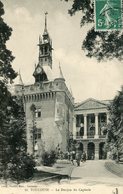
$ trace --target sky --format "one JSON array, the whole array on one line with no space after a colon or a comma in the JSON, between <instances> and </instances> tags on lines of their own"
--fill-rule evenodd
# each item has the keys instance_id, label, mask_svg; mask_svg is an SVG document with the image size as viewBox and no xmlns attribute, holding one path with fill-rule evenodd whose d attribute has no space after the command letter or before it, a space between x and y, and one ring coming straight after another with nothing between
<instances>
[{"instance_id":1,"label":"sky","mask_svg":"<svg viewBox=\"0 0 123 194\"><path fill-rule=\"evenodd\" d=\"M58 72L59 61L61 66L64 77L66 81L67 86L72 89L72 92L76 103L87 99L88 98L94 98L98 100L106 100L113 99L117 92L121 87L123 83L123 64L115 59L112 61L102 62L98 62L94 59L87 58L85 52L81 48L82 42L85 38L87 31L92 27L89 25L87 25L82 28L80 26L81 12L76 14L71 17L68 13L68 9L71 9L72 1L68 3L63 0L7 0L2 0L4 6L5 12L4 19L7 24L13 29L12 35L7 43L7 47L12 51L15 58L13 62L13 68L17 71L21 70L22 79L25 84L29 84L34 83L34 79L32 75L34 70L35 65L38 61L38 43L39 35L42 35L44 30L44 14L47 10L48 14L48 31L52 39L53 45L53 66L54 72Z\"/></svg>"}]
</instances>

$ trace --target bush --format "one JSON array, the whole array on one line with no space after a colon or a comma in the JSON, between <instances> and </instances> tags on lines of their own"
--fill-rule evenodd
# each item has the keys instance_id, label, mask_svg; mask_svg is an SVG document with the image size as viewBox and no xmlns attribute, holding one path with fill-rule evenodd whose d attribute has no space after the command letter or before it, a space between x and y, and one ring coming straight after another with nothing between
<instances>
[{"instance_id":1,"label":"bush","mask_svg":"<svg viewBox=\"0 0 123 194\"><path fill-rule=\"evenodd\" d=\"M48 152L44 152L42 156L42 164L45 166L51 166L56 162L57 156L56 152L52 150L53 151Z\"/></svg>"},{"instance_id":2,"label":"bush","mask_svg":"<svg viewBox=\"0 0 123 194\"><path fill-rule=\"evenodd\" d=\"M10 165L9 169L10 175L11 178L18 181L22 180L26 180L33 177L35 169L34 170L35 164L35 163L33 159L30 155L28 155L25 153L18 153L20 154L16 155L13 157L11 162Z\"/></svg>"}]
</instances>

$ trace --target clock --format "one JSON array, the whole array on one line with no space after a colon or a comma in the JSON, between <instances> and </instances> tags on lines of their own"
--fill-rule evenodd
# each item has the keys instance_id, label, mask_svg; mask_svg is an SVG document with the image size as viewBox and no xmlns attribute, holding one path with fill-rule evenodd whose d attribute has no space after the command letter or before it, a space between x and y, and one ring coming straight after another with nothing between
<instances>
[{"instance_id":1,"label":"clock","mask_svg":"<svg viewBox=\"0 0 123 194\"><path fill-rule=\"evenodd\" d=\"M41 68L39 67L37 67L36 71L37 73L41 73Z\"/></svg>"}]
</instances>

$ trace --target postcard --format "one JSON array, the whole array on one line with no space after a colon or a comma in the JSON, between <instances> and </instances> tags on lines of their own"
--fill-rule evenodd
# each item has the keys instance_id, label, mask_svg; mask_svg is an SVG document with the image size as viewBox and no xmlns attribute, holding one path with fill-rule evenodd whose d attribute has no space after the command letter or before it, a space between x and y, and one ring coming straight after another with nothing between
<instances>
[{"instance_id":1,"label":"postcard","mask_svg":"<svg viewBox=\"0 0 123 194\"><path fill-rule=\"evenodd\" d=\"M123 194L123 100L123 6L122 0L51 0L13 0L9 1L5 0L0 0L0 99L1 103L0 108L0 115L1 119L0 123L0 163L1 167L0 180L0 194L7 194L25 193L33 194L55 193L60 194Z\"/></svg>"}]
</instances>

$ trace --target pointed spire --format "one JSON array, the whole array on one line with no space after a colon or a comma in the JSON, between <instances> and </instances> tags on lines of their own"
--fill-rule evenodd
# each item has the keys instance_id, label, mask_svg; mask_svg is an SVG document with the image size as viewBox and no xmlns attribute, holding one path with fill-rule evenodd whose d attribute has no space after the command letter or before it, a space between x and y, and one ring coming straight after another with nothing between
<instances>
[{"instance_id":1,"label":"pointed spire","mask_svg":"<svg viewBox=\"0 0 123 194\"><path fill-rule=\"evenodd\" d=\"M61 67L60 62L59 63L59 78L60 78L64 79Z\"/></svg>"},{"instance_id":2,"label":"pointed spire","mask_svg":"<svg viewBox=\"0 0 123 194\"><path fill-rule=\"evenodd\" d=\"M59 64L59 70L58 77L55 79L59 79L65 81L62 71L60 64L60 61Z\"/></svg>"},{"instance_id":3,"label":"pointed spire","mask_svg":"<svg viewBox=\"0 0 123 194\"><path fill-rule=\"evenodd\" d=\"M20 85L23 86L24 85L22 79L20 71L20 69L17 77L18 78L17 83L16 85Z\"/></svg>"},{"instance_id":4,"label":"pointed spire","mask_svg":"<svg viewBox=\"0 0 123 194\"><path fill-rule=\"evenodd\" d=\"M48 33L47 28L47 16L48 12L45 12L45 23L44 34L47 34Z\"/></svg>"}]
</instances>

